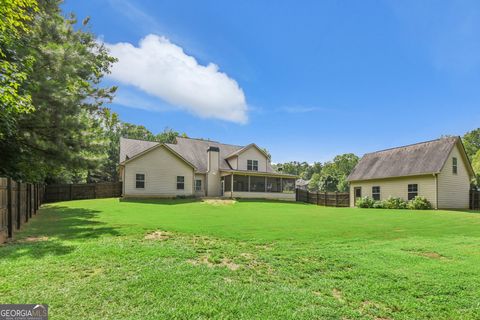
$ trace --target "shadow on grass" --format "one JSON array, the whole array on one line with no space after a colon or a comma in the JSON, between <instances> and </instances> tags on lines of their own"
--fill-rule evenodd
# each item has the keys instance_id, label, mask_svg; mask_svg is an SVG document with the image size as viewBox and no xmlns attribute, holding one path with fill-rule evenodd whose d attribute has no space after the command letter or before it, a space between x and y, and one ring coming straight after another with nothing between
<instances>
[{"instance_id":1,"label":"shadow on grass","mask_svg":"<svg viewBox=\"0 0 480 320\"><path fill-rule=\"evenodd\" d=\"M64 255L70 253L76 249L76 246L71 244L65 244L64 241L86 241L107 235L112 236L121 235L114 227L106 226L106 224L95 219L101 211L81 208L71 208L63 206L50 206L46 208L43 208L39 214L27 224L22 227L22 230L14 235L14 240L0 247L0 259L12 259L28 256L34 258L40 258L47 255Z\"/></svg>"}]
</instances>

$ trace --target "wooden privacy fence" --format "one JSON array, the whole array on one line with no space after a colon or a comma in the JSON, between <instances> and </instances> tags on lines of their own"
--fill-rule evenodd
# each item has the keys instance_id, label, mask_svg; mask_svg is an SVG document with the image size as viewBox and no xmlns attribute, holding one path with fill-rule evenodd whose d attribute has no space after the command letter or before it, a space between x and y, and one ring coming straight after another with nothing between
<instances>
[{"instance_id":1,"label":"wooden privacy fence","mask_svg":"<svg viewBox=\"0 0 480 320\"><path fill-rule=\"evenodd\" d=\"M350 207L350 194L347 192L310 192L306 190L296 189L296 202L303 202L315 204L325 206L346 207Z\"/></svg>"},{"instance_id":2,"label":"wooden privacy fence","mask_svg":"<svg viewBox=\"0 0 480 320\"><path fill-rule=\"evenodd\" d=\"M20 229L21 225L27 222L34 215L35 215L43 200L44 186L40 184L36 184L17 182L9 178L0 178L0 243L4 242L9 238L13 237L15 230Z\"/></svg>"},{"instance_id":3,"label":"wooden privacy fence","mask_svg":"<svg viewBox=\"0 0 480 320\"><path fill-rule=\"evenodd\" d=\"M473 210L480 210L480 191L475 190L471 190L470 193L470 209Z\"/></svg>"},{"instance_id":4,"label":"wooden privacy fence","mask_svg":"<svg viewBox=\"0 0 480 320\"><path fill-rule=\"evenodd\" d=\"M120 197L122 193L122 182L106 182L104 183L78 184L57 184L47 185L45 189L44 200L45 203L62 201L86 199L106 198L113 197Z\"/></svg>"}]
</instances>

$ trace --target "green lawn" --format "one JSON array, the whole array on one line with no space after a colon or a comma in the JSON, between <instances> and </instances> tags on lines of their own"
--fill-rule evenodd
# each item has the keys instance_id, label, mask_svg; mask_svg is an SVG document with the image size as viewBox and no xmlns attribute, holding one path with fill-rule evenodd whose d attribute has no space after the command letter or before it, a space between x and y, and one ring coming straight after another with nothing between
<instances>
[{"instance_id":1,"label":"green lawn","mask_svg":"<svg viewBox=\"0 0 480 320\"><path fill-rule=\"evenodd\" d=\"M216 205L200 202L178 201L121 201L117 199L104 199L66 202L48 205L17 234L16 241L0 247L0 303L49 303L51 319L173 319L205 319L210 318L251 319L480 319L480 214L471 212L328 208L294 203L246 201L228 205Z\"/></svg>"}]
</instances>

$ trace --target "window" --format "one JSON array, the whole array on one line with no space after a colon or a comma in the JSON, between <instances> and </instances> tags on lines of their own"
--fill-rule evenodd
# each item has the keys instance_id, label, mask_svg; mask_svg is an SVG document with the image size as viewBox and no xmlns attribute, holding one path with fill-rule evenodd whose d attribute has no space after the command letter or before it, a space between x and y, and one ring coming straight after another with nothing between
<instances>
[{"instance_id":1,"label":"window","mask_svg":"<svg viewBox=\"0 0 480 320\"><path fill-rule=\"evenodd\" d=\"M202 180L198 179L196 179L195 182L195 191L201 191L202 189Z\"/></svg>"},{"instance_id":2,"label":"window","mask_svg":"<svg viewBox=\"0 0 480 320\"><path fill-rule=\"evenodd\" d=\"M224 182L224 191L226 192L230 192L231 190L231 185L232 179L231 175L227 175L229 176L222 177L222 178Z\"/></svg>"},{"instance_id":3,"label":"window","mask_svg":"<svg viewBox=\"0 0 480 320\"><path fill-rule=\"evenodd\" d=\"M250 176L250 192L265 192L265 177Z\"/></svg>"},{"instance_id":4,"label":"window","mask_svg":"<svg viewBox=\"0 0 480 320\"><path fill-rule=\"evenodd\" d=\"M258 171L258 161L256 160L247 160L247 170L252 171Z\"/></svg>"},{"instance_id":5,"label":"window","mask_svg":"<svg viewBox=\"0 0 480 320\"><path fill-rule=\"evenodd\" d=\"M271 177L267 178L267 192L281 192L281 179L279 178L269 178Z\"/></svg>"},{"instance_id":6,"label":"window","mask_svg":"<svg viewBox=\"0 0 480 320\"><path fill-rule=\"evenodd\" d=\"M453 174L457 174L458 172L458 168L457 159L458 158L454 157L452 159L452 170Z\"/></svg>"},{"instance_id":7,"label":"window","mask_svg":"<svg viewBox=\"0 0 480 320\"><path fill-rule=\"evenodd\" d=\"M141 189L145 188L145 174L136 174L136 188L141 188Z\"/></svg>"},{"instance_id":8,"label":"window","mask_svg":"<svg viewBox=\"0 0 480 320\"><path fill-rule=\"evenodd\" d=\"M246 176L234 175L233 184L233 191L248 191L248 176Z\"/></svg>"},{"instance_id":9,"label":"window","mask_svg":"<svg viewBox=\"0 0 480 320\"><path fill-rule=\"evenodd\" d=\"M413 200L418 194L418 184L408 184L408 200Z\"/></svg>"},{"instance_id":10,"label":"window","mask_svg":"<svg viewBox=\"0 0 480 320\"><path fill-rule=\"evenodd\" d=\"M372 198L375 200L380 200L380 186L373 186L372 189Z\"/></svg>"},{"instance_id":11,"label":"window","mask_svg":"<svg viewBox=\"0 0 480 320\"><path fill-rule=\"evenodd\" d=\"M184 190L184 176L177 176L177 190Z\"/></svg>"},{"instance_id":12,"label":"window","mask_svg":"<svg viewBox=\"0 0 480 320\"><path fill-rule=\"evenodd\" d=\"M361 198L362 196L361 187L355 187L354 190L355 199Z\"/></svg>"},{"instance_id":13,"label":"window","mask_svg":"<svg viewBox=\"0 0 480 320\"><path fill-rule=\"evenodd\" d=\"M293 193L295 190L295 179L284 179L286 178L282 179L282 189L283 193Z\"/></svg>"}]
</instances>

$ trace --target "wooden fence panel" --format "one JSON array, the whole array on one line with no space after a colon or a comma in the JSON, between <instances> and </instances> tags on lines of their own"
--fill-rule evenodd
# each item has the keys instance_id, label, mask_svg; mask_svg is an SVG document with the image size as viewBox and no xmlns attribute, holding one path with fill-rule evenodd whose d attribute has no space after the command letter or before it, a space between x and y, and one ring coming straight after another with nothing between
<instances>
[{"instance_id":1,"label":"wooden fence panel","mask_svg":"<svg viewBox=\"0 0 480 320\"><path fill-rule=\"evenodd\" d=\"M8 238L12 238L16 230L20 229L22 225L28 221L31 216L36 214L42 203L44 190L43 186L38 184L20 183L8 178L0 178L0 243L5 242Z\"/></svg>"},{"instance_id":2,"label":"wooden fence panel","mask_svg":"<svg viewBox=\"0 0 480 320\"><path fill-rule=\"evenodd\" d=\"M54 184L45 186L44 197L44 202L55 202L86 199L106 198L113 197L120 197L122 193L122 182L113 182L111 183L76 184Z\"/></svg>"},{"instance_id":3,"label":"wooden fence panel","mask_svg":"<svg viewBox=\"0 0 480 320\"><path fill-rule=\"evenodd\" d=\"M470 209L473 210L480 210L480 191L475 190L471 190L470 193Z\"/></svg>"},{"instance_id":4,"label":"wooden fence panel","mask_svg":"<svg viewBox=\"0 0 480 320\"><path fill-rule=\"evenodd\" d=\"M5 242L8 237L8 229L7 225L8 223L7 219L8 214L7 205L8 205L7 200L7 178L0 178L0 243L1 243Z\"/></svg>"},{"instance_id":5,"label":"wooden fence panel","mask_svg":"<svg viewBox=\"0 0 480 320\"><path fill-rule=\"evenodd\" d=\"M296 193L296 201L310 203L319 205L323 206L346 207L350 207L350 197L348 192L311 192L297 188Z\"/></svg>"}]
</instances>

